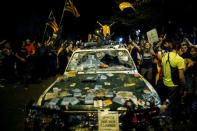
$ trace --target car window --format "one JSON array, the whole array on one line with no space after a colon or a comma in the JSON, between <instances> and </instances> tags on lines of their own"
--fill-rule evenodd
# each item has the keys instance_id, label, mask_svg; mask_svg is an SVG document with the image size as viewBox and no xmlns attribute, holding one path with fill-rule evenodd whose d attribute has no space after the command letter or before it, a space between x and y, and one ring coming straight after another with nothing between
<instances>
[{"instance_id":1,"label":"car window","mask_svg":"<svg viewBox=\"0 0 197 131\"><path fill-rule=\"evenodd\" d=\"M74 53L69 64L68 63L67 71L75 70L76 71L120 71L131 70L135 69L135 67L131 58L126 50L108 50L106 51L90 51L78 52Z\"/></svg>"}]
</instances>

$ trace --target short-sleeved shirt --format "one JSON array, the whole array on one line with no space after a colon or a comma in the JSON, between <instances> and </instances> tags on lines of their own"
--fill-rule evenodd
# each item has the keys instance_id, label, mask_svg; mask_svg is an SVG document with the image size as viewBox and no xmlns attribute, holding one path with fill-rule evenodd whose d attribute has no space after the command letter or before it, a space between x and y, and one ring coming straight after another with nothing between
<instances>
[{"instance_id":1,"label":"short-sleeved shirt","mask_svg":"<svg viewBox=\"0 0 197 131\"><path fill-rule=\"evenodd\" d=\"M24 47L27 49L28 56L29 54L30 56L35 49L35 47L31 44Z\"/></svg>"},{"instance_id":2,"label":"short-sleeved shirt","mask_svg":"<svg viewBox=\"0 0 197 131\"><path fill-rule=\"evenodd\" d=\"M178 85L174 85L171 78L171 74L169 62L165 62L168 60L168 53L167 53L162 57L163 77L163 82L165 86L172 87L176 86ZM177 67L179 69L184 69L184 59L177 54L178 53L170 52L169 55L169 60L172 67Z\"/></svg>"},{"instance_id":3,"label":"short-sleeved shirt","mask_svg":"<svg viewBox=\"0 0 197 131\"><path fill-rule=\"evenodd\" d=\"M110 27L106 25L104 25L103 28L103 33L105 37L107 33L108 34L110 35Z\"/></svg>"},{"instance_id":4,"label":"short-sleeved shirt","mask_svg":"<svg viewBox=\"0 0 197 131\"><path fill-rule=\"evenodd\" d=\"M143 58L142 57L143 60L142 61L141 68L152 68L153 60L153 56L150 52L146 53L147 52L142 52Z\"/></svg>"}]
</instances>

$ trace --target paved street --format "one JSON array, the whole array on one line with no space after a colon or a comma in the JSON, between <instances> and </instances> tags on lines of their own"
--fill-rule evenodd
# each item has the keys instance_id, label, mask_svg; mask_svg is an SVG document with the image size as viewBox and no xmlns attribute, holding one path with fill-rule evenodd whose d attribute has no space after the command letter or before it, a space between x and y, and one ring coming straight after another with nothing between
<instances>
[{"instance_id":1,"label":"paved street","mask_svg":"<svg viewBox=\"0 0 197 131\"><path fill-rule=\"evenodd\" d=\"M34 100L38 99L41 94L56 78L57 77L51 77L47 79L38 84L30 84L28 90L25 90L23 86L19 84L10 84L3 88L0 88L0 100L1 106L1 121L2 121L1 125L3 125L5 131L20 131L24 130L24 117L25 113L24 110L29 101L34 99Z\"/></svg>"}]
</instances>

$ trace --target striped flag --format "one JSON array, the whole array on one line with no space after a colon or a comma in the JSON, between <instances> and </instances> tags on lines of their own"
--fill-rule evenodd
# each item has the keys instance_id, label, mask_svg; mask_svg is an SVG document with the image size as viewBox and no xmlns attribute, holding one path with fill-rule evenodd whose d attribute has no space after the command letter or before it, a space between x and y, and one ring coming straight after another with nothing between
<instances>
[{"instance_id":1,"label":"striped flag","mask_svg":"<svg viewBox=\"0 0 197 131\"><path fill-rule=\"evenodd\" d=\"M67 1L66 1L64 9L66 11L72 12L73 13L75 17L79 17L80 15L77 10L75 6L74 5L71 0Z\"/></svg>"},{"instance_id":2,"label":"striped flag","mask_svg":"<svg viewBox=\"0 0 197 131\"><path fill-rule=\"evenodd\" d=\"M46 23L47 24L51 26L53 28L54 32L57 32L59 29L58 24L57 26L56 20L54 16L52 10L49 15L48 19Z\"/></svg>"}]
</instances>

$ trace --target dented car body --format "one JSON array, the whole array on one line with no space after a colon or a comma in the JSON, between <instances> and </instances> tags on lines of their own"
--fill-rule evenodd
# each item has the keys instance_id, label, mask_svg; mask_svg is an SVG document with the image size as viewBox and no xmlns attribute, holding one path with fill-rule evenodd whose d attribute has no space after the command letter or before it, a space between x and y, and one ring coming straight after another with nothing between
<instances>
[{"instance_id":1,"label":"dented car body","mask_svg":"<svg viewBox=\"0 0 197 131\"><path fill-rule=\"evenodd\" d=\"M76 130L80 129L89 130L124 130L136 126L140 123L146 123L151 120L156 119L156 117L159 113L160 99L157 93L148 81L138 73L137 69L128 51L124 48L115 48L111 47L99 48L81 49L74 52L71 57L65 71L64 75L58 79L48 88L43 92L38 101L28 108L26 119L26 129L32 129L69 130Z\"/></svg>"}]
</instances>

